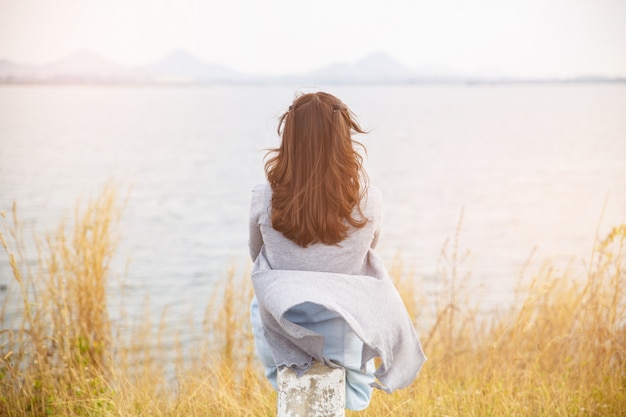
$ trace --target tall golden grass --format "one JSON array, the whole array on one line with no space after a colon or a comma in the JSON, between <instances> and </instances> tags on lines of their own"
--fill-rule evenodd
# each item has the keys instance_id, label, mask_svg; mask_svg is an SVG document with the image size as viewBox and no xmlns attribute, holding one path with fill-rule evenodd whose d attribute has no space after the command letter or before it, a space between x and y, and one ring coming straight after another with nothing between
<instances>
[{"instance_id":1,"label":"tall golden grass","mask_svg":"<svg viewBox=\"0 0 626 417\"><path fill-rule=\"evenodd\" d=\"M8 296L21 304L20 315L1 316L0 353L0 416L274 416L276 396L262 374L260 364L256 361L248 317L248 305L252 292L249 275L231 270L207 302L202 339L185 343L175 338L173 345L162 342L162 335L174 333L168 320L154 323L149 318L121 324L110 321L106 296L111 276L110 264L116 244L116 225L120 213L113 189L107 188L99 197L76 211L73 229L64 224L38 244L38 266L31 268L24 261L20 226L15 208L12 216L4 214L0 236L15 284ZM626 225L619 225L596 244L586 276L574 276L545 265L518 294L518 302L509 309L491 317L480 316L478 307L467 305L457 267L460 257L456 243L444 257L451 261L438 277L448 283L448 290L438 295L434 320L427 319L422 307L427 301L414 276L396 265L389 268L407 307L414 316L429 360L414 385L389 395L376 392L367 411L347 413L353 416L626 416L626 337L625 256ZM188 325L181 321L176 327L182 336ZM171 354L162 359L166 345Z\"/></svg>"}]
</instances>

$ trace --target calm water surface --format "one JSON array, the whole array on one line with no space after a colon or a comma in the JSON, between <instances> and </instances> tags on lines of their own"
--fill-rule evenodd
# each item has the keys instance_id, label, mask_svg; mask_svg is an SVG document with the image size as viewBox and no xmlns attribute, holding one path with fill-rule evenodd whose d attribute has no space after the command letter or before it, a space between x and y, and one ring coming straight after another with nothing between
<instances>
[{"instance_id":1,"label":"calm water surface","mask_svg":"<svg viewBox=\"0 0 626 417\"><path fill-rule=\"evenodd\" d=\"M444 286L442 249L450 254L455 231L462 215L458 245L463 255L459 277L469 274L476 298L493 307L507 302L527 259L533 253L526 275L532 275L545 260L559 268L581 268L588 260L597 226L601 234L626 220L626 85L463 86L334 86L324 89L344 99L371 133L357 138L368 147L367 167L371 183L381 188L385 204L383 236L378 251L389 266L397 255L428 294ZM250 189L264 179L262 159L266 148L278 145L275 122L291 101L298 86L125 87L6 87L0 88L0 209L9 212L15 200L25 228L43 233L54 229L63 216L71 217L77 199L97 195L108 180L113 180L122 195L131 190L120 227L122 238L114 265L115 274L124 282L124 299L112 288L113 305L122 301L132 313L140 314L142 301L147 294L156 316L163 307L201 317L215 283L223 279L231 266L242 274L250 265L247 253L247 220ZM12 279L5 254L0 256L0 285L9 285Z\"/></svg>"}]
</instances>

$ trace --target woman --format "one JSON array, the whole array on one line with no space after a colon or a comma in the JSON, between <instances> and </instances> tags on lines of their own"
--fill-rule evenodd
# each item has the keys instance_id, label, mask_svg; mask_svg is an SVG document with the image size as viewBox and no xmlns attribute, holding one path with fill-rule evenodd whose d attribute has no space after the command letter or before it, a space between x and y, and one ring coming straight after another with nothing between
<instances>
[{"instance_id":1,"label":"woman","mask_svg":"<svg viewBox=\"0 0 626 417\"><path fill-rule=\"evenodd\" d=\"M408 385L416 376L425 358L410 319L382 263L373 252L379 238L381 226L381 197L378 190L368 185L360 154L354 148L353 133L364 133L350 110L338 98L323 92L300 95L279 120L278 133L282 138L280 147L272 150L265 167L268 184L257 186L253 191L250 216L249 253L255 263L252 275L255 293L251 308L251 319L258 354L265 367L266 375L275 389L277 366L290 366L299 374L305 373L314 360L346 368L346 409L359 410L367 408L374 386L390 392ZM381 365L376 371L372 360L381 357Z\"/></svg>"}]
</instances>

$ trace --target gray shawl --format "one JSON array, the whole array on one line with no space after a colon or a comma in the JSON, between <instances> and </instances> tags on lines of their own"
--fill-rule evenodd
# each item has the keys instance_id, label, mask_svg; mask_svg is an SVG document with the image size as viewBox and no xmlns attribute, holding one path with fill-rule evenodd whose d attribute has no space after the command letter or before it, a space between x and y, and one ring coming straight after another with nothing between
<instances>
[{"instance_id":1,"label":"gray shawl","mask_svg":"<svg viewBox=\"0 0 626 417\"><path fill-rule=\"evenodd\" d=\"M408 386L416 377L426 359L408 313L381 260L370 250L365 275L351 275L325 272L272 270L266 258L264 247L256 259L252 274L252 280L259 305L266 338L277 366L290 366L301 373L306 372L314 359L332 367L338 367L323 356L324 341L323 336L285 319L284 314L293 307L305 302L315 303L339 314L363 342L361 369L365 370L366 363L373 358L380 357L381 363L375 373L379 383L374 386L388 392Z\"/></svg>"}]
</instances>

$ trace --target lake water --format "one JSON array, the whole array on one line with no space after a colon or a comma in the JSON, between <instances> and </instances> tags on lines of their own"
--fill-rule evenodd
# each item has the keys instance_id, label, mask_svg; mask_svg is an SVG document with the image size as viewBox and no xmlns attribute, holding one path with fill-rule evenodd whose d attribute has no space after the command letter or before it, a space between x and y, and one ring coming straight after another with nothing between
<instances>
[{"instance_id":1,"label":"lake water","mask_svg":"<svg viewBox=\"0 0 626 417\"><path fill-rule=\"evenodd\" d=\"M377 251L389 266L397 255L429 294L442 284L442 247L454 234L462 212L458 248L467 255L461 266L461 277L470 272L476 296L492 306L508 302L526 259L533 253L526 274L533 274L545 260L558 268L580 268L589 259L597 226L602 234L626 220L626 84L603 85L492 85L330 86L323 89L337 95L352 108L370 134L357 137L368 147L367 168L371 183L381 189L385 203L383 236ZM275 131L277 118L289 105L298 86L88 87L4 86L0 89L0 209L9 212L14 200L26 230L51 231L63 216L71 217L78 197L96 196L110 178L120 187L120 196L131 190L120 228L122 237L113 270L123 279L127 306L138 306L147 294L156 315L165 306L180 312L197 311L200 318L215 283L223 279L231 266L243 274L250 264L247 253L247 231L250 190L263 179L263 149L279 144ZM7 285L13 280L4 253L0 257L0 284Z\"/></svg>"}]
</instances>

